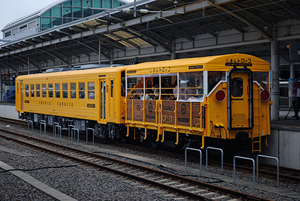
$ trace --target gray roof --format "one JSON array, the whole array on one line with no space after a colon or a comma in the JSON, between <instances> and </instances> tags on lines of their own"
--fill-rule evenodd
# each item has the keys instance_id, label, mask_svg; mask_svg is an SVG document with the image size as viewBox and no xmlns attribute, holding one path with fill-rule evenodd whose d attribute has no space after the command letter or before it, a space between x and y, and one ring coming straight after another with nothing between
<instances>
[{"instance_id":1,"label":"gray roof","mask_svg":"<svg viewBox=\"0 0 300 201\"><path fill-rule=\"evenodd\" d=\"M7 24L1 31L4 32L8 29L9 29L13 27L24 23L34 19L40 16L45 12L55 6L66 1L70 1L68 0L59 0L49 5L44 8L34 12L28 15L17 19Z\"/></svg>"}]
</instances>

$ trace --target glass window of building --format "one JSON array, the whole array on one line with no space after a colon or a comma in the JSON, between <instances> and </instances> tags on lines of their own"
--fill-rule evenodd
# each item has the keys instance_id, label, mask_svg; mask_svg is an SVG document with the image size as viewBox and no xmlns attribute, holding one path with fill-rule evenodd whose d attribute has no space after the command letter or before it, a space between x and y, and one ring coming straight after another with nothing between
<instances>
[{"instance_id":1,"label":"glass window of building","mask_svg":"<svg viewBox=\"0 0 300 201\"><path fill-rule=\"evenodd\" d=\"M77 19L82 18L82 8L74 8L73 11L73 17L75 18L79 18Z\"/></svg>"},{"instance_id":2,"label":"glass window of building","mask_svg":"<svg viewBox=\"0 0 300 201\"><path fill-rule=\"evenodd\" d=\"M20 32L27 30L27 24L20 27Z\"/></svg>"},{"instance_id":3,"label":"glass window of building","mask_svg":"<svg viewBox=\"0 0 300 201\"><path fill-rule=\"evenodd\" d=\"M54 7L48 10L44 13L41 16L39 20L39 28L41 31L44 30L57 26L74 21L75 20L102 12L102 10L95 10L91 8L115 8L123 5L125 4L117 0L91 0L87 1L83 0L70 0L65 2L64 2L54 6ZM92 9L83 9L88 7Z\"/></svg>"},{"instance_id":4,"label":"glass window of building","mask_svg":"<svg viewBox=\"0 0 300 201\"><path fill-rule=\"evenodd\" d=\"M52 8L52 17L61 17L62 15L62 7L63 6L59 5Z\"/></svg>"},{"instance_id":5,"label":"glass window of building","mask_svg":"<svg viewBox=\"0 0 300 201\"><path fill-rule=\"evenodd\" d=\"M96 8L102 8L102 0L93 0L93 7Z\"/></svg>"},{"instance_id":6,"label":"glass window of building","mask_svg":"<svg viewBox=\"0 0 300 201\"><path fill-rule=\"evenodd\" d=\"M112 2L110 1L106 1L104 0L103 3L103 8L112 8Z\"/></svg>"},{"instance_id":7,"label":"glass window of building","mask_svg":"<svg viewBox=\"0 0 300 201\"><path fill-rule=\"evenodd\" d=\"M73 0L73 6L76 7L82 7L82 0Z\"/></svg>"},{"instance_id":8,"label":"glass window of building","mask_svg":"<svg viewBox=\"0 0 300 201\"><path fill-rule=\"evenodd\" d=\"M4 36L5 34L5 37L11 36L11 31L7 31L9 32L5 32Z\"/></svg>"}]
</instances>

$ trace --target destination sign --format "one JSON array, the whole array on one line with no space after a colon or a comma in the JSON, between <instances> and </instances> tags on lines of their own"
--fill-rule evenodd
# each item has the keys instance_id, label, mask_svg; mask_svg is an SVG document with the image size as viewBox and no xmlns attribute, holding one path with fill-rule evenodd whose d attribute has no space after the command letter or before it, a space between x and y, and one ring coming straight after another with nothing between
<instances>
[{"instance_id":1,"label":"destination sign","mask_svg":"<svg viewBox=\"0 0 300 201\"><path fill-rule=\"evenodd\" d=\"M252 66L252 64L251 59L226 59L225 66Z\"/></svg>"}]
</instances>

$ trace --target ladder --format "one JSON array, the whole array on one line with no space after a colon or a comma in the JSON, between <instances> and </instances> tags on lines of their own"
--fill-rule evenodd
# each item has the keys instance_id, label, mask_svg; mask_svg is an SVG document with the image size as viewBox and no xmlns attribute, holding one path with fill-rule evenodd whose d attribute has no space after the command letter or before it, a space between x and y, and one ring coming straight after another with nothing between
<instances>
[{"instance_id":1,"label":"ladder","mask_svg":"<svg viewBox=\"0 0 300 201\"><path fill-rule=\"evenodd\" d=\"M254 123L256 119L257 120L255 124L253 126L257 128L252 132L257 132L258 136L256 137L255 138L252 133L252 137L252 153L256 151L262 152L261 151L261 117L261 103L260 98L261 97L257 96L253 98L255 99L254 104L255 105L257 106L254 106L254 113L258 114L254 116L255 118ZM257 92L258 95L260 91L260 87L258 87ZM256 101L256 105L255 103Z\"/></svg>"}]
</instances>

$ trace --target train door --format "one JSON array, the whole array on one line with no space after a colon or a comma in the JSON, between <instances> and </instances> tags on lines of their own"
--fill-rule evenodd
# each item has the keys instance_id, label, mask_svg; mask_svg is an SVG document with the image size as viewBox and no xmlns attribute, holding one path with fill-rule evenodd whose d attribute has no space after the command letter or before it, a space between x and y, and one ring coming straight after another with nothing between
<instances>
[{"instance_id":1,"label":"train door","mask_svg":"<svg viewBox=\"0 0 300 201\"><path fill-rule=\"evenodd\" d=\"M21 101L21 107L20 111L23 111L23 100L24 96L23 98L24 94L23 84L21 81L20 85L20 89Z\"/></svg>"},{"instance_id":2,"label":"train door","mask_svg":"<svg viewBox=\"0 0 300 201\"><path fill-rule=\"evenodd\" d=\"M252 74L251 70L245 68L243 69L238 69L234 68L229 72L228 87L228 97L229 95L228 102L228 129L249 129L253 128L253 97Z\"/></svg>"},{"instance_id":3,"label":"train door","mask_svg":"<svg viewBox=\"0 0 300 201\"><path fill-rule=\"evenodd\" d=\"M108 94L107 93L108 99L108 101L107 106L109 107L108 110L108 118L110 119L114 119L115 115L115 110L114 99L115 101L114 96L114 89L115 91L114 82L115 82L114 79L110 78L109 81L110 86L107 86L107 90Z\"/></svg>"},{"instance_id":4,"label":"train door","mask_svg":"<svg viewBox=\"0 0 300 201\"><path fill-rule=\"evenodd\" d=\"M106 83L105 79L101 79L99 80L100 82L100 99L99 97L100 103L100 121L105 121L106 117Z\"/></svg>"}]
</instances>

